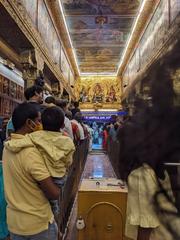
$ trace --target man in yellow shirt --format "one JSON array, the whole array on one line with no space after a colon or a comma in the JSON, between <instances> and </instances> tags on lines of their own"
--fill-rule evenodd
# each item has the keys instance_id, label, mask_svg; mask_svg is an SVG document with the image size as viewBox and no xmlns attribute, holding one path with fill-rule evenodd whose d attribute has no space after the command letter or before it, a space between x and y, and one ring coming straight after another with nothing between
<instances>
[{"instance_id":1,"label":"man in yellow shirt","mask_svg":"<svg viewBox=\"0 0 180 240\"><path fill-rule=\"evenodd\" d=\"M53 240L57 239L57 231L50 205L48 199L58 199L59 195L59 189L53 182L49 172L45 165L43 158L35 147L26 140L25 134L30 133L38 129L41 121L40 114L32 103L22 103L13 111L12 120L16 133L11 135L11 140L6 142L3 155L3 168L5 192L7 203L7 221L12 240ZM24 141L15 141L18 139L24 139Z\"/></svg>"}]
</instances>

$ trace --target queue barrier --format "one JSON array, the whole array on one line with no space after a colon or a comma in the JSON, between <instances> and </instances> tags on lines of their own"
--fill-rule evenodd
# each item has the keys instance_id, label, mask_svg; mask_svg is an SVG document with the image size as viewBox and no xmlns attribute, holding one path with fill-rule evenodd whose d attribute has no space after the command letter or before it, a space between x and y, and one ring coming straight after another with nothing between
<instances>
[{"instance_id":1,"label":"queue barrier","mask_svg":"<svg viewBox=\"0 0 180 240\"><path fill-rule=\"evenodd\" d=\"M59 204L60 206L60 212L58 220L59 230L63 236L66 232L68 222L72 208L78 189L82 173L83 173L84 168L88 153L89 145L89 140L88 138L84 140L80 142L80 144L76 146L76 150L75 150L73 158L73 162L71 166L67 177ZM59 240L62 239L62 236L59 236Z\"/></svg>"},{"instance_id":2,"label":"queue barrier","mask_svg":"<svg viewBox=\"0 0 180 240\"><path fill-rule=\"evenodd\" d=\"M58 240L62 239L62 237L65 232L71 211L76 195L80 181L81 176L84 169L85 163L87 158L89 146L89 139L87 138L79 143L76 147L73 158L73 162L70 168L61 196L60 200L59 198L60 211L59 215L56 220L58 224L59 231L59 235ZM2 169L2 165L0 162L0 230L0 240L5 238L8 234L8 231L6 221L6 203L4 195L3 178Z\"/></svg>"}]
</instances>

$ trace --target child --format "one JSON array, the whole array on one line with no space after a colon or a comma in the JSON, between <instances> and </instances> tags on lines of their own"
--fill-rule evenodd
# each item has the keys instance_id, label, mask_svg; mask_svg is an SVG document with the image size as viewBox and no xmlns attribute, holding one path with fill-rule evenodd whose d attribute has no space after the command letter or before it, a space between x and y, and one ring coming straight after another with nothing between
<instances>
[{"instance_id":1,"label":"child","mask_svg":"<svg viewBox=\"0 0 180 240\"><path fill-rule=\"evenodd\" d=\"M69 167L72 163L72 159L73 153L75 149L74 144L70 137L64 136L60 131L64 124L64 114L59 107L53 106L55 107L49 107L44 110L41 116L43 128L43 130L36 131L28 135L28 136L40 152L44 159L46 165L50 173L53 178L55 183L62 188L63 188L66 179L67 173ZM58 201L54 200L56 201L51 201L51 204L54 215L57 216L59 212Z\"/></svg>"}]
</instances>

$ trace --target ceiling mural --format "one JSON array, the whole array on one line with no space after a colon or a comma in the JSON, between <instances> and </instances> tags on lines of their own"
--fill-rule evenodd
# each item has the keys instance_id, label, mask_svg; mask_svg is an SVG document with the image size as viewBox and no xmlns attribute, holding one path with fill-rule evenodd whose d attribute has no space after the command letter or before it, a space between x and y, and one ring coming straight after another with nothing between
<instances>
[{"instance_id":1,"label":"ceiling mural","mask_svg":"<svg viewBox=\"0 0 180 240\"><path fill-rule=\"evenodd\" d=\"M137 15L141 0L62 0L67 24L75 50L81 74L82 73L108 73L116 74L117 68L131 30L134 19Z\"/></svg>"}]
</instances>

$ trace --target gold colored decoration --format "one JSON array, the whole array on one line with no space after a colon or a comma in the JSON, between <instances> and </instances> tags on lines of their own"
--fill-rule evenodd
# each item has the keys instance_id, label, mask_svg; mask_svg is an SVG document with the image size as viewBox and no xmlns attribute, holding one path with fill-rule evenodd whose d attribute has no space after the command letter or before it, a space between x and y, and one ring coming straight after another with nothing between
<instances>
[{"instance_id":1,"label":"gold colored decoration","mask_svg":"<svg viewBox=\"0 0 180 240\"><path fill-rule=\"evenodd\" d=\"M75 86L75 91L76 99L80 101L80 107L83 109L96 109L94 110L103 109L117 109L121 108L121 94L120 83L120 79L116 77L106 76L97 76L91 77L87 76L89 77L82 77L77 80Z\"/></svg>"},{"instance_id":2,"label":"gold colored decoration","mask_svg":"<svg viewBox=\"0 0 180 240\"><path fill-rule=\"evenodd\" d=\"M25 88L29 87L33 85L36 78L40 76L43 70L44 66L44 62L38 53L38 51L34 51L33 49L31 50L27 50L21 53L21 61L23 68L23 78L25 81Z\"/></svg>"}]
</instances>

